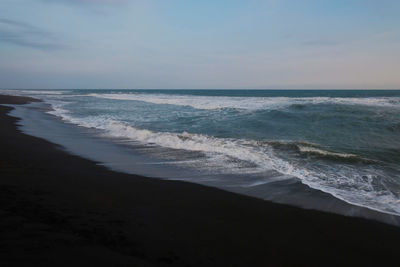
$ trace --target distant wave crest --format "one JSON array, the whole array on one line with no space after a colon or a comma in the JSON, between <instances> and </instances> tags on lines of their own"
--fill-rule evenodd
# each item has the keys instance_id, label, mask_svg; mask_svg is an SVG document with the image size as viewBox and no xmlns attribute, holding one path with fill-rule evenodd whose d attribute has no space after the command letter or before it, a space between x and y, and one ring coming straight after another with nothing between
<instances>
[{"instance_id":1,"label":"distant wave crest","mask_svg":"<svg viewBox=\"0 0 400 267\"><path fill-rule=\"evenodd\" d=\"M121 100L140 101L155 104L163 104L192 107L196 109L205 109L210 110L227 108L249 110L266 110L286 108L293 105L295 107L303 107L308 104L330 104L353 105L375 106L388 107L400 107L400 97L376 97L354 98L326 97L300 97L296 98L290 97L242 97L220 96L203 96L181 95L159 94L145 94L135 93L127 94L123 93L115 94L88 94L93 97L117 100Z\"/></svg>"}]
</instances>

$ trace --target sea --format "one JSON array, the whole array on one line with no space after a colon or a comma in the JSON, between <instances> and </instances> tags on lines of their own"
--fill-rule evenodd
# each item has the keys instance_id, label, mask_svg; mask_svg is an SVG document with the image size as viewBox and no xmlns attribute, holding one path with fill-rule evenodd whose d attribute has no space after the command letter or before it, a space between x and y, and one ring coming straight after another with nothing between
<instances>
[{"instance_id":1,"label":"sea","mask_svg":"<svg viewBox=\"0 0 400 267\"><path fill-rule=\"evenodd\" d=\"M97 89L69 90L0 90L4 94L31 96L43 101L18 107L10 114L21 119L20 128L27 133L58 143L68 151L88 158L114 170L163 179L179 180L206 185L241 194L307 208L324 210L349 215L369 217L373 214L385 214L397 219L400 214L400 90L168 90L103 90Z\"/></svg>"}]
</instances>

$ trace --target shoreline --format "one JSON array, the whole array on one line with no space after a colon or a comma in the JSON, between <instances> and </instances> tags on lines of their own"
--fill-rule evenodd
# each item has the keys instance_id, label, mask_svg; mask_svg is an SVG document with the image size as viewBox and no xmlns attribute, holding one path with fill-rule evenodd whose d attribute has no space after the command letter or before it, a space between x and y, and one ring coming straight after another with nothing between
<instances>
[{"instance_id":1,"label":"shoreline","mask_svg":"<svg viewBox=\"0 0 400 267\"><path fill-rule=\"evenodd\" d=\"M0 262L12 266L30 266L32 262L42 266L81 266L83 262L104 266L240 266L301 265L376 264L393 263L397 255L396 247L400 238L400 228L373 221L287 206L186 182L161 180L114 172L89 160L68 154L58 146L44 140L21 133L16 127L18 120L7 115L11 108L0 105L1 151L0 213L2 224L0 247ZM29 98L9 96L0 96L0 104L23 104L29 102Z\"/></svg>"},{"instance_id":2,"label":"shoreline","mask_svg":"<svg viewBox=\"0 0 400 267\"><path fill-rule=\"evenodd\" d=\"M177 167L170 164L163 159L152 156L153 151L143 153L143 145L138 143L139 149L137 152L137 145L132 144L126 145L125 140L121 141L110 138L99 137L99 132L95 132L91 129L66 122L59 117L47 113L49 106L44 102L38 102L27 105L13 105L13 110L8 114L19 119L18 129L23 133L46 140L62 147L67 153L91 160L106 167L110 170L123 173L170 180L180 180L212 187L277 203L285 204L306 209L316 210L348 216L364 218L400 226L400 216L364 206L350 203L321 190L314 189L296 178L272 181L255 186L236 186L226 180L234 181L241 179L239 174L224 175L182 167Z\"/></svg>"}]
</instances>

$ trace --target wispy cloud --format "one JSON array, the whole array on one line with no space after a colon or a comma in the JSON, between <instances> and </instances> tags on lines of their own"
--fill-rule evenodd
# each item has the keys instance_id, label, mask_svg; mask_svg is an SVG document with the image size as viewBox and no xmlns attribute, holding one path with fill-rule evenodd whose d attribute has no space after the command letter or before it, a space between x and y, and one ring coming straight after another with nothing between
<instances>
[{"instance_id":1,"label":"wispy cloud","mask_svg":"<svg viewBox=\"0 0 400 267\"><path fill-rule=\"evenodd\" d=\"M0 42L12 44L20 46L29 47L42 50L54 50L63 49L66 47L61 44L53 34L40 28L30 24L24 22L2 18L0 18Z\"/></svg>"}]
</instances>

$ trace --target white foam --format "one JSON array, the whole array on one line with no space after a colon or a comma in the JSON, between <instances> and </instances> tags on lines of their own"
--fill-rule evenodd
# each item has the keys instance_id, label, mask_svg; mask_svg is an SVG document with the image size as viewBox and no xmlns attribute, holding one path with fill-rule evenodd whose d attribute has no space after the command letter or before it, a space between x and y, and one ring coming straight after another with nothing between
<instances>
[{"instance_id":1,"label":"white foam","mask_svg":"<svg viewBox=\"0 0 400 267\"><path fill-rule=\"evenodd\" d=\"M48 112L59 117L66 121L80 126L102 130L108 137L126 138L146 144L156 145L167 148L201 152L207 156L213 164L230 168L232 163L229 159L236 159L257 165L248 169L254 172L260 172L274 170L286 176L297 177L305 184L311 187L333 195L338 198L355 205L363 206L383 212L400 215L400 206L399 199L384 187L380 190L375 189L373 183L386 174L369 166L362 169L357 169L353 166L345 165L305 165L295 161L284 160L276 155L272 146L267 143L261 143L250 140L219 138L200 134L163 132L156 132L145 129L139 129L125 123L117 121L110 117L92 116L83 118L73 117L67 110L63 109L63 103L53 103L54 111ZM310 151L315 148L303 146L303 151ZM327 153L336 154L318 149L318 153ZM369 178L367 183L365 177Z\"/></svg>"},{"instance_id":2,"label":"white foam","mask_svg":"<svg viewBox=\"0 0 400 267\"><path fill-rule=\"evenodd\" d=\"M296 104L302 105L309 104L333 104L354 105L377 106L400 107L400 97L379 97L357 98L323 97L299 97L295 98L291 97L241 97L219 96L204 96L182 95L156 94L147 94L135 93L129 94L121 93L119 94L89 94L89 96L108 99L119 100L143 101L144 102L156 104L164 104L182 106L189 106L198 109L206 109L210 110L217 109L229 108L249 110L267 110L284 108Z\"/></svg>"},{"instance_id":3,"label":"white foam","mask_svg":"<svg viewBox=\"0 0 400 267\"><path fill-rule=\"evenodd\" d=\"M346 158L350 158L357 157L356 155L348 153L340 153L332 152L316 148L315 146L306 146L298 145L299 150L302 152L316 153L322 155L339 157Z\"/></svg>"},{"instance_id":4,"label":"white foam","mask_svg":"<svg viewBox=\"0 0 400 267\"><path fill-rule=\"evenodd\" d=\"M66 93L70 93L70 91L62 91L42 90L25 90L21 92L25 94L45 95L61 95Z\"/></svg>"}]
</instances>

